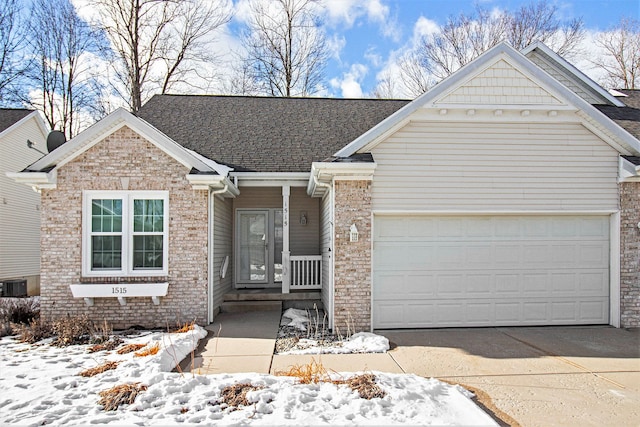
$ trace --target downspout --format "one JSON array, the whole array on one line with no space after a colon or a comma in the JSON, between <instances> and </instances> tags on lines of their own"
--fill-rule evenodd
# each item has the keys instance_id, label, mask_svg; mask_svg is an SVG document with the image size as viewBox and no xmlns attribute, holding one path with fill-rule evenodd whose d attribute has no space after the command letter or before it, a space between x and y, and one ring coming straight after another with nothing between
<instances>
[{"instance_id":1,"label":"downspout","mask_svg":"<svg viewBox=\"0 0 640 427\"><path fill-rule=\"evenodd\" d=\"M329 316L329 327L333 329L334 313L333 314L334 308L333 296L334 292L333 285L334 281L332 265L335 253L334 240L334 230L333 226L334 216L334 204L333 195L331 191L331 185L327 183L321 183L316 176L317 175L312 174L313 181L316 186L326 188L332 198L330 202L330 217L329 226L331 230L330 233L331 238L329 243L330 245L329 250L330 250L328 271L329 271L328 277L324 280L330 280L331 288L329 299L331 299L331 304Z\"/></svg>"},{"instance_id":2,"label":"downspout","mask_svg":"<svg viewBox=\"0 0 640 427\"><path fill-rule=\"evenodd\" d=\"M214 206L215 200L215 195L225 193L228 189L228 184L225 184L223 188L215 191L209 190L209 198L208 209L209 213L208 226L208 235L209 245L208 256L209 258L207 263L209 268L208 275L209 288L208 303L208 319L209 323L212 323L215 316L213 304L214 304L214 292L216 284L216 279L214 273L214 255L215 251L214 232L213 228L215 223L215 210Z\"/></svg>"}]
</instances>

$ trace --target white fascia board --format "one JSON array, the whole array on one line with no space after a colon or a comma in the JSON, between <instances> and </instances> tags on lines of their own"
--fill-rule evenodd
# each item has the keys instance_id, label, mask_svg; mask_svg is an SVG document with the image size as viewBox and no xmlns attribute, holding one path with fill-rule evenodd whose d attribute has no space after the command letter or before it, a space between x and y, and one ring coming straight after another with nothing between
<instances>
[{"instance_id":1,"label":"white fascia board","mask_svg":"<svg viewBox=\"0 0 640 427\"><path fill-rule=\"evenodd\" d=\"M42 189L52 189L56 188L57 180L57 172L54 170L50 172L6 172L5 175L16 182L30 186L35 190L38 191Z\"/></svg>"},{"instance_id":2,"label":"white fascia board","mask_svg":"<svg viewBox=\"0 0 640 427\"><path fill-rule=\"evenodd\" d=\"M206 190L210 189L217 190L226 190L221 194L229 197L234 197L240 194L238 188L226 177L220 175L200 174L187 174L186 178L192 186L193 190Z\"/></svg>"},{"instance_id":3,"label":"white fascia board","mask_svg":"<svg viewBox=\"0 0 640 427\"><path fill-rule=\"evenodd\" d=\"M239 187L276 187L286 185L294 187L302 187L306 186L309 179L310 173L308 172L231 172L230 176Z\"/></svg>"},{"instance_id":4,"label":"white fascia board","mask_svg":"<svg viewBox=\"0 0 640 427\"><path fill-rule=\"evenodd\" d=\"M404 107L393 114L340 150L333 156L340 157L348 157L365 147L369 150L382 140L384 136L400 122L408 122L411 114L420 108L425 107L439 108L434 102L449 91L453 90L472 76L494 62L497 57L501 57L514 65L521 71L538 81L556 96L583 111L587 117L597 123L608 131L617 139L616 144L607 141L613 148L620 152L620 147L625 147L626 151L621 153L637 155L640 151L640 142L634 137L586 101L567 88L519 52L503 41L495 46L448 77ZM549 109L557 109L561 106L550 106Z\"/></svg>"},{"instance_id":5,"label":"white fascia board","mask_svg":"<svg viewBox=\"0 0 640 427\"><path fill-rule=\"evenodd\" d=\"M318 186L325 187L333 180L343 178L365 180L369 180L373 179L374 172L377 166L376 162L350 163L322 162L313 162L307 188L307 192L310 196L315 194Z\"/></svg>"},{"instance_id":6,"label":"white fascia board","mask_svg":"<svg viewBox=\"0 0 640 427\"><path fill-rule=\"evenodd\" d=\"M145 121L135 116L122 108L119 108L52 152L42 158L31 165L31 169L40 170L52 166L60 167L72 160L112 133L125 126L129 127L164 152L188 168L195 168L203 172L212 171L218 171L188 150L174 141ZM223 173L225 168L220 168Z\"/></svg>"},{"instance_id":7,"label":"white fascia board","mask_svg":"<svg viewBox=\"0 0 640 427\"><path fill-rule=\"evenodd\" d=\"M226 176L234 169L218 163L213 160L207 158L192 150L184 148L185 150L195 157L197 158L210 167L211 169L216 171L219 175Z\"/></svg>"},{"instance_id":8,"label":"white fascia board","mask_svg":"<svg viewBox=\"0 0 640 427\"><path fill-rule=\"evenodd\" d=\"M640 165L636 165L628 160L621 156L619 159L619 182L634 181L638 181L640 178Z\"/></svg>"},{"instance_id":9,"label":"white fascia board","mask_svg":"<svg viewBox=\"0 0 640 427\"><path fill-rule=\"evenodd\" d=\"M595 82L590 78L543 43L539 41L536 41L523 49L521 52L525 56L529 53L535 50L539 50L554 61L561 67L584 83L584 84L617 107L625 107L624 103L617 99L610 93Z\"/></svg>"}]
</instances>

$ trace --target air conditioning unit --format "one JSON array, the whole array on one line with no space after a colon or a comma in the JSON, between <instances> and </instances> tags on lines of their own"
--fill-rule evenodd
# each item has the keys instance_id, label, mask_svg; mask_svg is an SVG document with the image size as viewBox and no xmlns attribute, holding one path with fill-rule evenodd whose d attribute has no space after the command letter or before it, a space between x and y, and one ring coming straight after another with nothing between
<instances>
[{"instance_id":1,"label":"air conditioning unit","mask_svg":"<svg viewBox=\"0 0 640 427\"><path fill-rule=\"evenodd\" d=\"M15 280L8 280L4 281L3 286L3 296L8 297L23 297L27 296L27 281L24 279L19 279Z\"/></svg>"}]
</instances>

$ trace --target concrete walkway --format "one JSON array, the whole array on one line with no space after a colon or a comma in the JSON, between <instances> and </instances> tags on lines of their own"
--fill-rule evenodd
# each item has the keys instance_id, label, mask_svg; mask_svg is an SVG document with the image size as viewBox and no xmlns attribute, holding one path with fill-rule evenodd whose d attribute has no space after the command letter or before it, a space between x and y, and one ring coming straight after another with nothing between
<instances>
[{"instance_id":1,"label":"concrete walkway","mask_svg":"<svg viewBox=\"0 0 640 427\"><path fill-rule=\"evenodd\" d=\"M314 360L332 372L378 371L396 373L406 372L464 385L477 393L481 402L513 425L532 426L640 426L640 331L597 326L592 327L473 328L389 331L378 332L390 340L393 349L383 354L313 355L273 355L281 315L280 311L221 313L209 327L209 339L203 340L194 362L194 372L204 374L251 372L276 374L293 366L307 364ZM184 372L192 367L182 366Z\"/></svg>"}]
</instances>

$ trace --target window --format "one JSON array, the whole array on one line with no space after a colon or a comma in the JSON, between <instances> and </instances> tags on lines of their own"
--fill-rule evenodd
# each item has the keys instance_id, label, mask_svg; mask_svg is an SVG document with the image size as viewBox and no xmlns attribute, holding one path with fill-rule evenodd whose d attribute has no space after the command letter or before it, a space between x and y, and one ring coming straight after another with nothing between
<instances>
[{"instance_id":1,"label":"window","mask_svg":"<svg viewBox=\"0 0 640 427\"><path fill-rule=\"evenodd\" d=\"M118 192L114 191L86 191L84 195L83 222L83 276L150 276L167 274L168 210L168 192L160 191L147 192L137 191Z\"/></svg>"}]
</instances>

